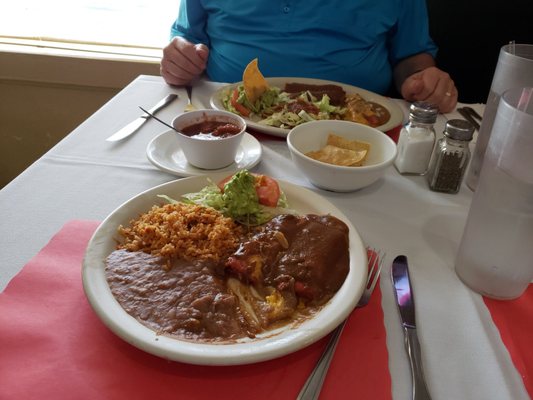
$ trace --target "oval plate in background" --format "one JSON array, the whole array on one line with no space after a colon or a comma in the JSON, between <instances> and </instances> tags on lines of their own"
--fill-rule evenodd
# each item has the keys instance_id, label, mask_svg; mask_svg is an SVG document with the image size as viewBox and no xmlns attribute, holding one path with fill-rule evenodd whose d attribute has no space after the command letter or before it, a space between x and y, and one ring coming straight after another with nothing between
<instances>
[{"instance_id":1,"label":"oval plate in background","mask_svg":"<svg viewBox=\"0 0 533 400\"><path fill-rule=\"evenodd\" d=\"M285 84L294 82L298 83L318 85L332 84L337 85L343 88L347 94L360 94L364 100L377 103L387 108L390 113L390 118L388 122L375 128L384 132L388 131L402 124L404 117L402 109L393 100L373 92L353 86L337 82L332 81L308 78L284 77L277 78L265 78L270 87L278 87L283 90ZM258 123L259 119L253 120L249 118L243 117L249 127L256 129L258 131L275 136L286 137L290 129L274 127ZM211 96L210 103L211 107L221 110L225 110L224 106L221 100L225 94L242 84L241 82L224 86L219 89Z\"/></svg>"}]
</instances>

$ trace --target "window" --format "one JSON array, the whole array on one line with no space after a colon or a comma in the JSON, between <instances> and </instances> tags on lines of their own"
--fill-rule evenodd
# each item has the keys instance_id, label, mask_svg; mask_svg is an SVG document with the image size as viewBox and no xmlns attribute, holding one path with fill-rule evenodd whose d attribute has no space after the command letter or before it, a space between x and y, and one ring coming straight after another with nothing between
<instances>
[{"instance_id":1,"label":"window","mask_svg":"<svg viewBox=\"0 0 533 400\"><path fill-rule=\"evenodd\" d=\"M168 43L171 25L178 13L179 0L51 0L47 1L37 0L17 0L3 3L0 15L0 38L32 39L42 41L61 43L70 43L71 47L77 44L92 44L115 45L140 48L144 47L161 49Z\"/></svg>"}]
</instances>

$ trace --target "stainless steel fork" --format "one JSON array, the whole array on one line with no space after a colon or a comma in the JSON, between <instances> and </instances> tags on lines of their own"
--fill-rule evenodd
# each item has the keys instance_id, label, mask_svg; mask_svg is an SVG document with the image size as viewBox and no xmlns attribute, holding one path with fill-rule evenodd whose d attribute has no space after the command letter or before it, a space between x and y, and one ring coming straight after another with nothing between
<instances>
[{"instance_id":1,"label":"stainless steel fork","mask_svg":"<svg viewBox=\"0 0 533 400\"><path fill-rule=\"evenodd\" d=\"M192 103L192 86L188 85L184 88L186 88L188 98L188 102L184 109L184 112L192 111L196 109L196 108Z\"/></svg>"},{"instance_id":2,"label":"stainless steel fork","mask_svg":"<svg viewBox=\"0 0 533 400\"><path fill-rule=\"evenodd\" d=\"M329 341L324 351L300 392L296 400L317 400L319 395L338 342L347 320L344 320L333 332ZM362 307L368 304L371 295L377 283L385 257L385 253L371 249L371 255L368 261L368 276L366 286L362 296L357 305L357 308Z\"/></svg>"}]
</instances>

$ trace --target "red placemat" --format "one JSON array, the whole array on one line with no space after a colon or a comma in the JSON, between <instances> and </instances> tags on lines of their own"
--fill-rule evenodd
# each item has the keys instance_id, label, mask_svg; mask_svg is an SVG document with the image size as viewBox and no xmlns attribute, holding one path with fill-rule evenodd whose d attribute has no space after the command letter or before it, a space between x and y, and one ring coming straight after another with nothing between
<instances>
[{"instance_id":1,"label":"red placemat","mask_svg":"<svg viewBox=\"0 0 533 400\"><path fill-rule=\"evenodd\" d=\"M386 132L385 132L396 144L398 141L400 132L402 128L402 125L400 125Z\"/></svg>"},{"instance_id":2,"label":"red placemat","mask_svg":"<svg viewBox=\"0 0 533 400\"><path fill-rule=\"evenodd\" d=\"M98 225L95 221L71 221L64 226L41 251L8 285L0 297L0 398L21 400L26 399L134 399L161 398L202 400L207 399L294 399L320 356L328 337L300 351L275 360L243 366L219 367L198 366L167 361L139 350L117 337L101 323L86 300L81 283L81 263L88 240ZM339 344L322 391L321 399L361 398L366 399L391 399L391 385L380 291L378 284L369 305L352 313Z\"/></svg>"},{"instance_id":3,"label":"red placemat","mask_svg":"<svg viewBox=\"0 0 533 400\"><path fill-rule=\"evenodd\" d=\"M533 286L531 283L527 290L520 298L510 301L502 301L491 299L484 297L484 301L490 312L493 320L495 324L498 328L502 339L509 352L515 366L522 377L527 391L533 399Z\"/></svg>"}]
</instances>

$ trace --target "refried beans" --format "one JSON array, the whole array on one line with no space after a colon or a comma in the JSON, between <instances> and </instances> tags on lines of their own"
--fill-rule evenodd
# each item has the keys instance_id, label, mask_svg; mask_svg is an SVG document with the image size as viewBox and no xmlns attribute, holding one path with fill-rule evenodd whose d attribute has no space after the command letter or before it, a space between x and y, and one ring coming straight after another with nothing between
<instances>
[{"instance_id":1,"label":"refried beans","mask_svg":"<svg viewBox=\"0 0 533 400\"><path fill-rule=\"evenodd\" d=\"M236 296L227 292L224 277L212 262L200 260L192 261L179 260L174 262L171 269L167 271L161 258L141 252L129 252L125 250L116 250L108 257L106 274L112 293L125 310L143 324L158 333L176 335L185 340L206 340L221 339L230 340L251 335L238 312Z\"/></svg>"}]
</instances>

